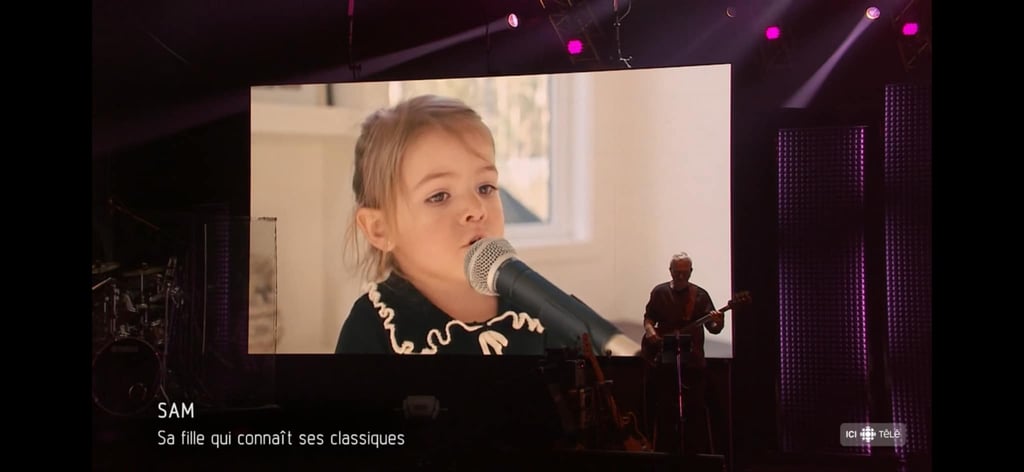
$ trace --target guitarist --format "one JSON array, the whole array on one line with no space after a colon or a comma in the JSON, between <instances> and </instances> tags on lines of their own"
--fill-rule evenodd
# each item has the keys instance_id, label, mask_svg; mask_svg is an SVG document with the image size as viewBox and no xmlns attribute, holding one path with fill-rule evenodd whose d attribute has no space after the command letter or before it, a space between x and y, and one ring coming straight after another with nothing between
<instances>
[{"instance_id":1,"label":"guitarist","mask_svg":"<svg viewBox=\"0 0 1024 472\"><path fill-rule=\"evenodd\" d=\"M705 405L706 363L704 352L704 330L717 335L725 328L724 315L717 310L708 292L690 281L693 270L692 259L684 252L672 256L669 267L671 281L659 284L652 289L644 314L645 350L647 354L660 350L664 338L670 336L693 320L709 315L709 320L680 334L691 334L690 351L682 354L682 371L684 415L682 447L679 436L678 387L676 369L673 364L656 364L648 378L647 394L648 404L648 424L654 428L655 450L668 452L709 453L710 449Z\"/></svg>"}]
</instances>

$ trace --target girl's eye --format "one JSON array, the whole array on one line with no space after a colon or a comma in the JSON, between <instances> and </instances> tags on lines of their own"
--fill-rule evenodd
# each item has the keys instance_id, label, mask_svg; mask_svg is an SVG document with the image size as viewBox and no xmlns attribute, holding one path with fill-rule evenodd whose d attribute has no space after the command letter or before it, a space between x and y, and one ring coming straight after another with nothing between
<instances>
[{"instance_id":1,"label":"girl's eye","mask_svg":"<svg viewBox=\"0 0 1024 472\"><path fill-rule=\"evenodd\" d=\"M448 199L449 195L447 192L440 192L429 197L428 196L427 203L440 203Z\"/></svg>"},{"instance_id":2,"label":"girl's eye","mask_svg":"<svg viewBox=\"0 0 1024 472\"><path fill-rule=\"evenodd\" d=\"M487 195L488 195L496 191L497 191L497 187L493 185L489 184L487 184L480 186L478 191L482 194Z\"/></svg>"}]
</instances>

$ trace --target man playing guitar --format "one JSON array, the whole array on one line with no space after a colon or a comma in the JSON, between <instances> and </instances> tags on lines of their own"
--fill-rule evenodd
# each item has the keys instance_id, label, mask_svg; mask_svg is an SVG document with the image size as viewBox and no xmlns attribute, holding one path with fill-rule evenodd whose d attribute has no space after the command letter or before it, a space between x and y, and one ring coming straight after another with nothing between
<instances>
[{"instance_id":1,"label":"man playing guitar","mask_svg":"<svg viewBox=\"0 0 1024 472\"><path fill-rule=\"evenodd\" d=\"M707 453L709 448L704 397L705 382L704 329L713 334L719 334L725 326L723 313L715 308L710 296L706 290L690 282L693 266L691 258L685 253L673 255L669 267L672 280L658 285L652 290L644 315L644 354L649 360L656 359L665 338L677 334L690 336L690 351L681 354L684 419L683 431L686 438L679 438L679 406L676 369L655 369L652 373L648 390L650 422L654 427L655 449L659 451L678 451L682 447L686 453ZM696 319L707 317L707 321L683 330ZM679 439L685 439L682 446Z\"/></svg>"}]
</instances>

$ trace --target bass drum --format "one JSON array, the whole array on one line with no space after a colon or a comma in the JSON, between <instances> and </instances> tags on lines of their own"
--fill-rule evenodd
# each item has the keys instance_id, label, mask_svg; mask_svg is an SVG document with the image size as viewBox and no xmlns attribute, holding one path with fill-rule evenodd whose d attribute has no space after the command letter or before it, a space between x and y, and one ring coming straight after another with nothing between
<instances>
[{"instance_id":1,"label":"bass drum","mask_svg":"<svg viewBox=\"0 0 1024 472\"><path fill-rule=\"evenodd\" d=\"M93 400L99 408L113 415L124 416L139 414L149 407L155 398L160 385L161 362L157 353L151 345L142 340L134 338L122 338L107 344L94 357L92 371Z\"/></svg>"}]
</instances>

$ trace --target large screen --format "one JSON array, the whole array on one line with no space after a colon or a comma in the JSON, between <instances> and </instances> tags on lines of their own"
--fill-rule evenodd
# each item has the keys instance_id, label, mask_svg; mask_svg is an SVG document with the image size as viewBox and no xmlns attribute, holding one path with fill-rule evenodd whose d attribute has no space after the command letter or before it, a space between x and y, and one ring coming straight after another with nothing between
<instances>
[{"instance_id":1,"label":"large screen","mask_svg":"<svg viewBox=\"0 0 1024 472\"><path fill-rule=\"evenodd\" d=\"M249 348L252 353L334 353L341 327L368 283L345 255L345 236L355 203L352 187L355 145L364 119L375 110L389 107L406 98L428 93L458 98L477 111L493 134L505 224L505 235L522 261L566 293L576 297L639 344L643 334L643 314L653 286L670 280L669 266L673 255L684 252L691 257L694 269L691 282L707 290L717 308L731 299L730 155L731 65L710 65L559 74L388 82L259 86L251 89L251 216L274 227L253 241L251 265L251 295ZM721 334L704 336L707 357L731 357L732 323L726 312L726 328Z\"/></svg>"}]
</instances>

